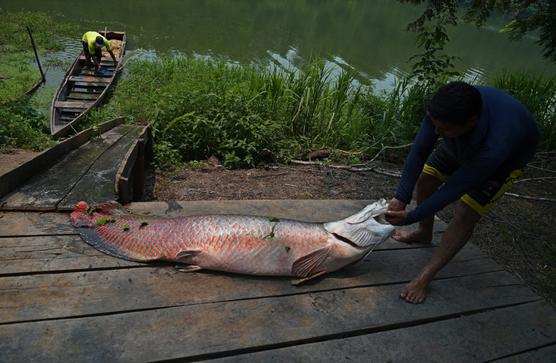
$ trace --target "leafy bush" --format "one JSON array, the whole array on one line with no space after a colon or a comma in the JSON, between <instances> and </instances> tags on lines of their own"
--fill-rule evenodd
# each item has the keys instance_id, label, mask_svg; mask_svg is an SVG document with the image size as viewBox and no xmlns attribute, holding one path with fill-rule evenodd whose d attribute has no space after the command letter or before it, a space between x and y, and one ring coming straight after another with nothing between
<instances>
[{"instance_id":1,"label":"leafy bush","mask_svg":"<svg viewBox=\"0 0 556 363\"><path fill-rule=\"evenodd\" d=\"M53 144L49 137L49 130L46 128L44 115L38 113L31 107L27 104L27 100L0 104L0 149L18 148L31 149L39 151Z\"/></svg>"},{"instance_id":2,"label":"leafy bush","mask_svg":"<svg viewBox=\"0 0 556 363\"><path fill-rule=\"evenodd\" d=\"M510 73L506 72L495 78L494 86L506 91L521 101L535 117L541 136L539 150L556 150L556 76L549 78L528 73Z\"/></svg>"},{"instance_id":3,"label":"leafy bush","mask_svg":"<svg viewBox=\"0 0 556 363\"><path fill-rule=\"evenodd\" d=\"M433 86L410 79L401 79L391 91L378 95L373 93L372 87L357 82L354 74L347 71L333 79L321 62L314 62L295 72L261 69L184 56L175 56L130 62L128 78L120 82L108 107L93 115L99 122L117 115L125 115L130 121L153 122L155 143L160 145L157 149L164 157L157 157L159 167L171 166L178 162L206 159L212 155L218 157L226 167L250 166L275 161L283 162L306 155L308 151L316 149L339 150L331 156L343 155L342 160L361 161L386 146L400 145L412 142L425 112L426 101L435 90ZM498 84L502 89L509 89L531 109L546 131L545 148L554 147L554 116L552 83L524 77Z\"/></svg>"}]
</instances>

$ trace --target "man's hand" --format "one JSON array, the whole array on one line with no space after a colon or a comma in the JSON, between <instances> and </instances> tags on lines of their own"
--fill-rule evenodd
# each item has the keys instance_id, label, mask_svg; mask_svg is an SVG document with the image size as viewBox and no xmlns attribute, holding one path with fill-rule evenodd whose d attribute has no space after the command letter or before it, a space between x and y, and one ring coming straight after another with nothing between
<instances>
[{"instance_id":1,"label":"man's hand","mask_svg":"<svg viewBox=\"0 0 556 363\"><path fill-rule=\"evenodd\" d=\"M387 210L385 214L385 218L390 224L399 226L401 225L405 225L405 222L407 218L407 214L409 214L404 210L397 211L391 210Z\"/></svg>"},{"instance_id":2,"label":"man's hand","mask_svg":"<svg viewBox=\"0 0 556 363\"><path fill-rule=\"evenodd\" d=\"M404 211L406 207L406 203L403 202L395 198L392 198L389 202L387 209L389 211Z\"/></svg>"},{"instance_id":3,"label":"man's hand","mask_svg":"<svg viewBox=\"0 0 556 363\"><path fill-rule=\"evenodd\" d=\"M395 225L403 225L407 217L407 213L405 212L406 204L398 199L393 197L389 202L386 213L385 214L385 218L390 224Z\"/></svg>"}]
</instances>

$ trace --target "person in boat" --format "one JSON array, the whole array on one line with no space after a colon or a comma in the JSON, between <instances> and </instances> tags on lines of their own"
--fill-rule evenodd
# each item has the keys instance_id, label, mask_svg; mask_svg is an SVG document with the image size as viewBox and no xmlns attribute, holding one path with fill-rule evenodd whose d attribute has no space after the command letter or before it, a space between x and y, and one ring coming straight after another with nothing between
<instances>
[{"instance_id":1,"label":"person in boat","mask_svg":"<svg viewBox=\"0 0 556 363\"><path fill-rule=\"evenodd\" d=\"M83 35L82 40L83 49L86 60L89 67L94 66L96 72L98 72L100 65L102 54L102 49L104 46L114 61L114 65L116 65L117 61L112 49L110 41L103 36L99 33L94 31L88 31Z\"/></svg>"},{"instance_id":2,"label":"person in boat","mask_svg":"<svg viewBox=\"0 0 556 363\"><path fill-rule=\"evenodd\" d=\"M437 273L454 257L470 238L477 223L521 174L525 164L533 158L539 138L539 132L534 119L525 106L508 94L496 88L473 86L457 80L439 88L428 103L427 111L405 163L401 179L394 197L389 203L386 214L386 220L395 225L406 225L419 222L416 230L398 228L392 237L396 240L409 243L414 242L430 243L432 239L434 214L456 200L454 214L433 255L417 276L401 290L400 297L410 303L421 303L425 300L427 287ZM417 207L410 211L406 211L415 186ZM444 139L434 148L439 136Z\"/></svg>"}]
</instances>

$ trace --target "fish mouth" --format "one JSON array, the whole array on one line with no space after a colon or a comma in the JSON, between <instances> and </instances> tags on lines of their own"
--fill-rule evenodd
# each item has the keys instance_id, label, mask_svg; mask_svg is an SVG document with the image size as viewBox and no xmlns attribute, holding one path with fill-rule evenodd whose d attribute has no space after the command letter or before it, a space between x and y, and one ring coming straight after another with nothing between
<instances>
[{"instance_id":1,"label":"fish mouth","mask_svg":"<svg viewBox=\"0 0 556 363\"><path fill-rule=\"evenodd\" d=\"M383 213L377 216L373 217L376 222L383 225L390 225L390 224L387 220L386 222L385 213Z\"/></svg>"}]
</instances>

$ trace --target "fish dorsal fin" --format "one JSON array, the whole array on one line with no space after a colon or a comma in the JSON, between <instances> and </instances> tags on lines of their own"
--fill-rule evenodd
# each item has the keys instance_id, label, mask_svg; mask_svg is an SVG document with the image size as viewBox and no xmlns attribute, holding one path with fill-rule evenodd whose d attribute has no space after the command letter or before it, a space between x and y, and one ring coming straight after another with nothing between
<instances>
[{"instance_id":1,"label":"fish dorsal fin","mask_svg":"<svg viewBox=\"0 0 556 363\"><path fill-rule=\"evenodd\" d=\"M305 256L301 257L294 262L292 268L292 274L297 277L302 278L306 278L313 275L324 271L320 268L328 256L330 249L329 247L325 247L312 252Z\"/></svg>"}]
</instances>

